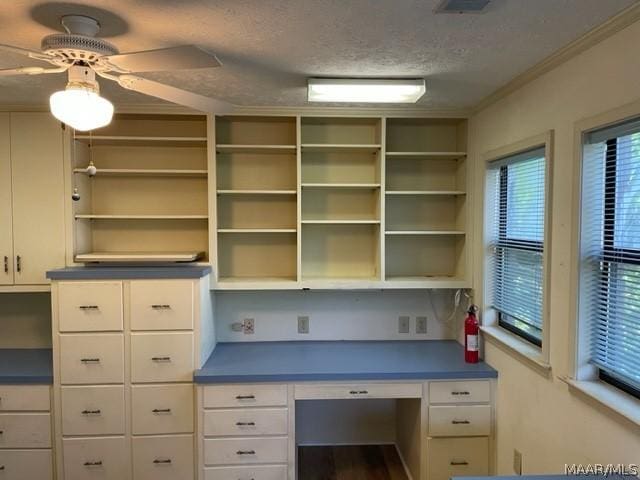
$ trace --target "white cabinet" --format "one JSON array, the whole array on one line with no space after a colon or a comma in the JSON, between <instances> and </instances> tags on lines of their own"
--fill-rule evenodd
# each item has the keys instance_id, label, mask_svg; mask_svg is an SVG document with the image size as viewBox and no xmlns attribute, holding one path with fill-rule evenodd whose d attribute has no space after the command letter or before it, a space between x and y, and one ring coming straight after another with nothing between
<instances>
[{"instance_id":1,"label":"white cabinet","mask_svg":"<svg viewBox=\"0 0 640 480\"><path fill-rule=\"evenodd\" d=\"M63 155L63 131L60 124L48 113L21 112L0 114L0 285L46 285L45 271L65 265L64 190Z\"/></svg>"}]
</instances>

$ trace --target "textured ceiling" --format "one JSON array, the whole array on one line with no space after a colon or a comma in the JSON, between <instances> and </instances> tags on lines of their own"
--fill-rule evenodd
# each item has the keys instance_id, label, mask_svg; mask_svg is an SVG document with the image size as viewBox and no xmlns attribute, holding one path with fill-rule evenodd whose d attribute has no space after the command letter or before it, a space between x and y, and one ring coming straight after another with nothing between
<instances>
[{"instance_id":1,"label":"textured ceiling","mask_svg":"<svg viewBox=\"0 0 640 480\"><path fill-rule=\"evenodd\" d=\"M103 34L123 52L193 43L217 54L224 66L217 69L145 74L145 76L206 95L249 106L306 106L306 79L310 76L337 76L426 77L428 92L418 104L428 108L466 108L472 106L520 73L635 2L631 0L493 0L485 13L480 15L432 14L440 0L89 0L78 4L21 0L0 0L0 43L39 49L40 38L52 32L61 15L71 13L92 14L103 24ZM44 104L53 91L63 88L66 80L63 75L0 77L0 104ZM154 99L125 91L101 80L103 94L117 104L152 103ZM39 63L0 51L0 68Z\"/></svg>"}]
</instances>

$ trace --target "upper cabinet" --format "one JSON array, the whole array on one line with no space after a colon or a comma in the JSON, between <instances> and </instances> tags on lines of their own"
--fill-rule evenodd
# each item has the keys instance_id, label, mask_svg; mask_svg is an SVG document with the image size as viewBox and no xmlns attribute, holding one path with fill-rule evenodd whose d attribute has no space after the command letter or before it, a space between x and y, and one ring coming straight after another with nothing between
<instances>
[{"instance_id":1,"label":"upper cabinet","mask_svg":"<svg viewBox=\"0 0 640 480\"><path fill-rule=\"evenodd\" d=\"M209 247L207 117L202 115L161 115L117 114L110 126L84 134L77 133L71 140L72 191L76 189L78 198L72 205L73 236L68 263L86 263L102 261L132 263L143 261L169 262L178 261L208 260Z\"/></svg>"},{"instance_id":2,"label":"upper cabinet","mask_svg":"<svg viewBox=\"0 0 640 480\"><path fill-rule=\"evenodd\" d=\"M464 288L470 285L467 231L466 121L461 119L355 117L224 116L215 118L215 195L211 195L211 210L215 215L212 256L218 289L374 288Z\"/></svg>"},{"instance_id":3,"label":"upper cabinet","mask_svg":"<svg viewBox=\"0 0 640 480\"><path fill-rule=\"evenodd\" d=\"M0 113L0 284L5 290L18 289L27 290L48 284L45 274L47 270L64 266L65 260L63 145L63 131L60 123L48 113Z\"/></svg>"}]
</instances>

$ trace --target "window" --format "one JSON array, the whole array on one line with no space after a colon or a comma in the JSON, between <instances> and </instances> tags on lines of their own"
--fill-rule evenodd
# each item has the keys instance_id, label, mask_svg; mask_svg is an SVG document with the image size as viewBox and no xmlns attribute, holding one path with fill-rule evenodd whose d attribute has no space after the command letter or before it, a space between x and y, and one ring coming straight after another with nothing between
<instances>
[{"instance_id":1,"label":"window","mask_svg":"<svg viewBox=\"0 0 640 480\"><path fill-rule=\"evenodd\" d=\"M491 305L498 315L498 325L541 348L543 335L544 249L545 223L545 176L546 164L544 148L537 148L497 160L489 163L489 183L494 195L494 216L490 242L491 250Z\"/></svg>"},{"instance_id":2,"label":"window","mask_svg":"<svg viewBox=\"0 0 640 480\"><path fill-rule=\"evenodd\" d=\"M597 368L599 378L640 398L640 120L588 133L585 137L582 180L581 265L580 290L580 317L589 334L588 360Z\"/></svg>"}]
</instances>

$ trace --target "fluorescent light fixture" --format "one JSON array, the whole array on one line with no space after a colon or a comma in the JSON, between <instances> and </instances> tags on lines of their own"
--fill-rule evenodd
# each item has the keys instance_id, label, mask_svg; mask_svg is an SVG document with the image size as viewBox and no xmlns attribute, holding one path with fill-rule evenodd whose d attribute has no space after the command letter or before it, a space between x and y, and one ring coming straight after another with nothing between
<instances>
[{"instance_id":1,"label":"fluorescent light fixture","mask_svg":"<svg viewBox=\"0 0 640 480\"><path fill-rule=\"evenodd\" d=\"M99 95L99 86L91 69L84 67L74 66L69 69L69 81L65 89L54 93L50 98L50 108L54 117L78 131L88 131L108 125L112 120L114 108L112 103Z\"/></svg>"},{"instance_id":2,"label":"fluorescent light fixture","mask_svg":"<svg viewBox=\"0 0 640 480\"><path fill-rule=\"evenodd\" d=\"M345 79L309 78L308 83L308 102L338 102L361 103L414 103L425 94L425 79Z\"/></svg>"}]
</instances>

